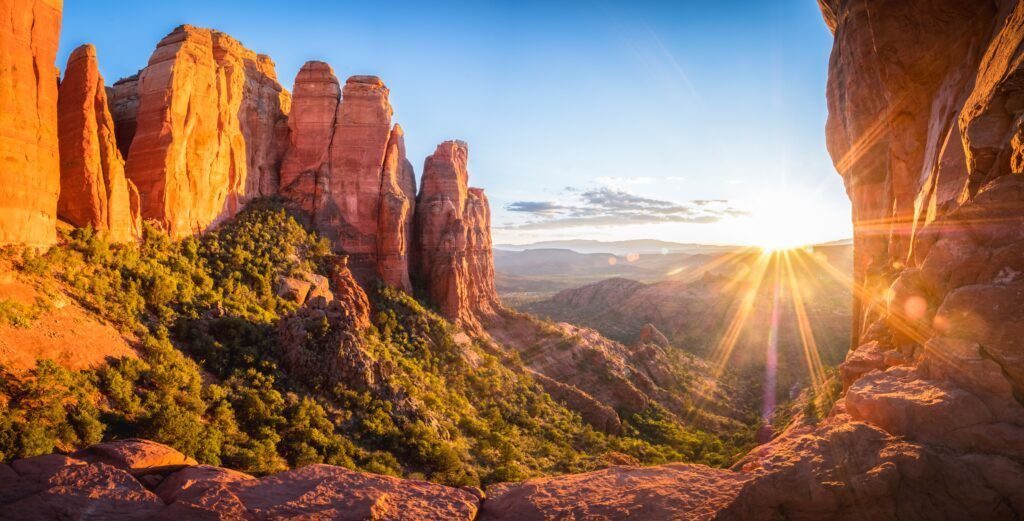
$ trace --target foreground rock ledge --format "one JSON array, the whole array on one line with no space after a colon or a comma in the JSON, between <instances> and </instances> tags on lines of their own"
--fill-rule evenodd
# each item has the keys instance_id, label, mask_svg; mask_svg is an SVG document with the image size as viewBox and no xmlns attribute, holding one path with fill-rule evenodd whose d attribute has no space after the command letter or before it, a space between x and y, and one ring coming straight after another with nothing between
<instances>
[{"instance_id":1,"label":"foreground rock ledge","mask_svg":"<svg viewBox=\"0 0 1024 521\"><path fill-rule=\"evenodd\" d=\"M129 520L265 520L273 519L400 520L471 520L477 517L479 497L467 491L435 484L359 472L328 465L313 465L258 479L246 474L199 464L169 447L145 440L128 439L100 444L70 456L53 454L18 460L9 465L0 464L0 519L37 520L74 519Z\"/></svg>"}]
</instances>

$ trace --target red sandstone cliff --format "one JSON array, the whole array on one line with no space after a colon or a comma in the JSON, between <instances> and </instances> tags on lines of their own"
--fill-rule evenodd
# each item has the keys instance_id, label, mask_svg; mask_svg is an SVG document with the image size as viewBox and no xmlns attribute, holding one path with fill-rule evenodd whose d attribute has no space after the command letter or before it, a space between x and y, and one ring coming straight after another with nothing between
<instances>
[{"instance_id":1,"label":"red sandstone cliff","mask_svg":"<svg viewBox=\"0 0 1024 521\"><path fill-rule=\"evenodd\" d=\"M411 164L407 159L405 152L404 133L401 127L396 124L391 131L384 161L378 207L377 248L377 274L384 283L411 293L412 289L409 273L409 246L412 236L412 229L415 204L415 180Z\"/></svg>"},{"instance_id":2,"label":"red sandstone cliff","mask_svg":"<svg viewBox=\"0 0 1024 521\"><path fill-rule=\"evenodd\" d=\"M330 173L329 151L334 129L334 124L341 93L339 82L330 66L323 62L312 61L304 64L294 80L292 109L287 121L290 139L280 172L280 193L291 201L312 219L323 204L327 177Z\"/></svg>"},{"instance_id":3,"label":"red sandstone cliff","mask_svg":"<svg viewBox=\"0 0 1024 521\"><path fill-rule=\"evenodd\" d=\"M342 90L342 99L339 106L329 152L331 171L326 183L327 195L324 206L317 210L315 222L319 230L349 255L352 268L357 276L376 275L380 200L384 162L390 136L392 109L388 101L388 90L380 79L374 76L353 76L347 80Z\"/></svg>"},{"instance_id":4,"label":"red sandstone cliff","mask_svg":"<svg viewBox=\"0 0 1024 521\"><path fill-rule=\"evenodd\" d=\"M178 237L201 231L234 214L252 197L276 193L276 174L283 150L278 129L290 106L290 95L278 84L270 60L256 55L232 38L220 32L183 25L162 40L139 78L136 129L130 148L126 168L128 176L138 186L141 196L143 217L161 222L173 236Z\"/></svg>"},{"instance_id":5,"label":"red sandstone cliff","mask_svg":"<svg viewBox=\"0 0 1024 521\"><path fill-rule=\"evenodd\" d=\"M105 232L111 241L120 242L132 240L140 236L139 195L134 185L125 178L124 162L116 145L114 123L110 113L103 79L99 72L95 48L89 44L75 50L70 56L59 90L58 110L61 182L57 213L59 218L79 227L92 226L95 230Z\"/></svg>"},{"instance_id":6,"label":"red sandstone cliff","mask_svg":"<svg viewBox=\"0 0 1024 521\"><path fill-rule=\"evenodd\" d=\"M0 244L46 245L55 241L56 211L60 180L59 175L57 124L58 73L54 65L60 37L62 0L5 0L0 5L0 122Z\"/></svg>"},{"instance_id":7,"label":"red sandstone cliff","mask_svg":"<svg viewBox=\"0 0 1024 521\"><path fill-rule=\"evenodd\" d=\"M416 256L414 267L416 283L423 288L430 302L438 308L445 317L470 329L480 330L480 318L492 315L499 304L494 285L494 272L491 245L489 204L482 190L468 187L468 146L462 141L448 141L439 145L434 154L426 159L416 205L415 224Z\"/></svg>"},{"instance_id":8,"label":"red sandstone cliff","mask_svg":"<svg viewBox=\"0 0 1024 521\"><path fill-rule=\"evenodd\" d=\"M1022 171L1024 108L1013 101L1022 95L1018 78L1024 77L1024 3L945 0L923 9L908 2L864 2L830 1L823 8L837 39L830 64L828 146L851 195L855 222L856 282L860 287L853 351L844 367L845 382L852 387L846 401L852 415L886 427L891 433L981 452L1024 455L1024 408L1015 397L1024 396L1024 318L1024 178L1011 174ZM931 404L904 396L897 400L879 395L885 388L952 393L949 402ZM933 415L950 407L960 411L958 421L940 426ZM861 373L903 364L910 370L891 371L860 381Z\"/></svg>"},{"instance_id":9,"label":"red sandstone cliff","mask_svg":"<svg viewBox=\"0 0 1024 521\"><path fill-rule=\"evenodd\" d=\"M415 193L415 182L412 168L405 155L404 134L399 126L391 126L392 109L388 100L389 91L378 77L370 76L353 76L342 89L330 65L322 62L307 62L296 77L293 111L289 119L290 145L281 169L281 192L305 212L318 230L331 240L337 249L350 257L353 272L363 282L377 276L385 283L411 292L408 271L408 252Z\"/></svg>"}]
</instances>

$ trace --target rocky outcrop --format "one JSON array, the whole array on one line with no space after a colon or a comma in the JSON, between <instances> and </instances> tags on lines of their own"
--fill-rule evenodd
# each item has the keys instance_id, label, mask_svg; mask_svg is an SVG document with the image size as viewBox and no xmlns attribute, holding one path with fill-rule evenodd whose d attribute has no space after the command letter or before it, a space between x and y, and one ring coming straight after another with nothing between
<instances>
[{"instance_id":1,"label":"rocky outcrop","mask_svg":"<svg viewBox=\"0 0 1024 521\"><path fill-rule=\"evenodd\" d=\"M325 62L312 61L305 63L295 78L292 109L287 121L290 139L282 165L280 175L280 193L291 201L313 221L318 210L324 205L327 178L330 174L330 145L334 131L334 123L341 95L340 85L331 67Z\"/></svg>"},{"instance_id":2,"label":"rocky outcrop","mask_svg":"<svg viewBox=\"0 0 1024 521\"><path fill-rule=\"evenodd\" d=\"M279 128L290 107L290 96L277 82L271 61L247 49L234 39L220 32L182 25L162 40L138 80L139 97L135 136L132 140L126 167L127 174L140 190L143 218L159 221L174 238L202 231L239 211L250 198L276 193L278 170L284 148Z\"/></svg>"},{"instance_id":3,"label":"rocky outcrop","mask_svg":"<svg viewBox=\"0 0 1024 521\"><path fill-rule=\"evenodd\" d=\"M221 520L254 519L333 519L357 521L366 519L469 520L476 518L479 498L467 491L424 482L363 473L327 465L314 465L257 479L248 475L215 467L200 465L169 447L141 440L124 440L86 449L85 455L104 454L110 461L51 455L14 461L10 466L0 464L0 518L30 520L71 519L162 520L200 519ZM174 466L163 465L169 461L186 463Z\"/></svg>"},{"instance_id":4,"label":"rocky outcrop","mask_svg":"<svg viewBox=\"0 0 1024 521\"><path fill-rule=\"evenodd\" d=\"M319 230L349 257L352 269L358 278L364 279L377 274L378 238L380 220L382 180L386 155L390 138L392 109L388 100L389 91L380 78L373 76L353 76L348 79L342 89L342 97L334 124L334 129L329 151L330 173L326 180L326 196L323 206L316 211L314 222Z\"/></svg>"},{"instance_id":5,"label":"rocky outcrop","mask_svg":"<svg viewBox=\"0 0 1024 521\"><path fill-rule=\"evenodd\" d=\"M342 88L328 64L314 61L305 64L296 78L293 112L289 119L290 143L281 171L281 192L309 217L312 224L333 243L338 252L349 255L352 271L362 282L377 278L388 284L411 293L408 271L408 253L415 194L414 174L405 154L404 133L398 125L391 127L392 109L388 100L389 91L380 78L373 76L352 76Z\"/></svg>"},{"instance_id":6,"label":"rocky outcrop","mask_svg":"<svg viewBox=\"0 0 1024 521\"><path fill-rule=\"evenodd\" d=\"M280 353L283 366L291 373L309 382L335 385L340 383L362 391L374 389L396 398L401 394L389 379L395 370L389 361L375 359L363 346L361 335L370 325L370 306L366 294L353 277L344 258L339 258L333 270L330 290L321 290L319 295L311 294L303 299L304 305L293 314L281 320L279 325ZM322 326L326 322L327 330Z\"/></svg>"},{"instance_id":7,"label":"rocky outcrop","mask_svg":"<svg viewBox=\"0 0 1024 521\"><path fill-rule=\"evenodd\" d=\"M379 218L377 234L377 274L384 283L403 290L411 294L412 288L409 273L409 246L412 235L415 200L415 180L412 167L406 156L403 130L397 123L391 131L383 167L379 206Z\"/></svg>"},{"instance_id":8,"label":"rocky outcrop","mask_svg":"<svg viewBox=\"0 0 1024 521\"><path fill-rule=\"evenodd\" d=\"M57 117L58 75L55 63L60 35L62 0L10 0L0 3L0 85L0 208L0 244L48 245L56 240L56 209L60 185Z\"/></svg>"},{"instance_id":9,"label":"rocky outcrop","mask_svg":"<svg viewBox=\"0 0 1024 521\"><path fill-rule=\"evenodd\" d=\"M448 141L439 145L433 155L426 159L416 205L415 224L416 256L414 271L417 285L421 286L428 299L447 318L469 329L481 330L480 319L492 316L500 306L494 286L494 274L490 227L490 213L488 201L482 190L468 187L468 146L462 141Z\"/></svg>"},{"instance_id":10,"label":"rocky outcrop","mask_svg":"<svg viewBox=\"0 0 1024 521\"><path fill-rule=\"evenodd\" d=\"M792 428L770 443L757 448L732 467L750 479L734 500L718 512L716 520L777 520L783 511L786 519L801 520L834 519L838 520L871 519L1016 519L1024 504L1024 497L1021 493L1024 475L1012 460L1000 456L955 454L893 436L879 428L838 413L819 425Z\"/></svg>"},{"instance_id":11,"label":"rocky outcrop","mask_svg":"<svg viewBox=\"0 0 1024 521\"><path fill-rule=\"evenodd\" d=\"M99 72L95 48L89 44L77 49L71 54L59 89L58 116L61 185L57 211L59 218L79 227L91 226L95 230L104 232L112 242L130 241L140 236L141 229L139 193L133 184L125 178L124 162L116 144L114 123L108 108L107 95L103 79Z\"/></svg>"},{"instance_id":12,"label":"rocky outcrop","mask_svg":"<svg viewBox=\"0 0 1024 521\"><path fill-rule=\"evenodd\" d=\"M519 484L502 484L490 487L478 519L520 521L563 519L592 519L596 520L639 519L654 521L714 519L717 512L731 503L740 492L747 479L746 475L695 465L674 464L656 467L614 467L590 473L549 478L531 479Z\"/></svg>"},{"instance_id":13,"label":"rocky outcrop","mask_svg":"<svg viewBox=\"0 0 1024 521\"><path fill-rule=\"evenodd\" d=\"M1024 3L938 1L923 8L912 3L882 1L854 2L835 0L822 3L836 41L830 64L828 146L852 200L855 228L855 282L858 286L853 350L843 368L847 408L852 416L914 440L976 452L1017 455L1024 440L1024 345L1020 342L1024 322L1024 182L1019 175L1024 108L1013 101L1024 93L1017 79L1024 76Z\"/></svg>"}]
</instances>

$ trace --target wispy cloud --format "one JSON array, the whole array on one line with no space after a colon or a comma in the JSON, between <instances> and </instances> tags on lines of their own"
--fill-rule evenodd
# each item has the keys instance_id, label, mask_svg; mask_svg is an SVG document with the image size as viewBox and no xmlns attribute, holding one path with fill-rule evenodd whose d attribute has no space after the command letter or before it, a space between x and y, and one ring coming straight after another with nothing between
<instances>
[{"instance_id":1,"label":"wispy cloud","mask_svg":"<svg viewBox=\"0 0 1024 521\"><path fill-rule=\"evenodd\" d=\"M745 215L744 211L732 207L727 200L702 199L679 202L651 198L637 195L613 187L602 187L585 190L566 188L570 200L564 202L544 201L517 201L506 206L506 210L522 214L528 214L529 218L524 222L508 224L502 229L529 230L541 230L591 226L609 226L662 223L670 222L681 223L714 223L724 218Z\"/></svg>"}]
</instances>

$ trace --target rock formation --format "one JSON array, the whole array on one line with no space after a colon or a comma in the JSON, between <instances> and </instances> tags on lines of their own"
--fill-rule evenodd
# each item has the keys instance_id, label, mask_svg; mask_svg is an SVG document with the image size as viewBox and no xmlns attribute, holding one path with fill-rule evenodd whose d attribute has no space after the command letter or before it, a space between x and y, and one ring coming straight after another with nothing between
<instances>
[{"instance_id":1,"label":"rock formation","mask_svg":"<svg viewBox=\"0 0 1024 521\"><path fill-rule=\"evenodd\" d=\"M494 284L494 274L490 226L490 213L488 201L482 189L468 187L468 146L462 141L448 141L439 145L433 155L426 159L416 205L415 224L416 254L414 269L417 284L423 288L430 302L438 308L445 317L470 329L481 329L480 319L492 315L499 306Z\"/></svg>"},{"instance_id":2,"label":"rock formation","mask_svg":"<svg viewBox=\"0 0 1024 521\"><path fill-rule=\"evenodd\" d=\"M379 206L379 217L377 235L377 274L384 283L403 290L411 294L412 288L409 273L409 246L412 236L415 205L415 179L411 164L406 158L403 128L396 124L391 132L383 167Z\"/></svg>"},{"instance_id":3,"label":"rock formation","mask_svg":"<svg viewBox=\"0 0 1024 521\"><path fill-rule=\"evenodd\" d=\"M374 76L353 76L347 80L342 90L342 98L335 121L329 154L330 172L326 182L327 197L324 206L316 211L315 222L319 230L349 256L352 268L357 277L364 278L368 275L376 275L379 219L384 162L390 137L392 109L388 101L388 90L380 79Z\"/></svg>"},{"instance_id":4,"label":"rock formation","mask_svg":"<svg viewBox=\"0 0 1024 521\"><path fill-rule=\"evenodd\" d=\"M70 519L170 520L193 519L227 520L246 519L333 519L357 521L367 519L468 520L476 518L479 499L470 492L425 482L362 473L328 465L314 465L257 479L245 474L196 463L170 447L142 440L127 439L98 445L70 456L48 455L14 461L11 465L0 464L0 518L31 520Z\"/></svg>"},{"instance_id":5,"label":"rock formation","mask_svg":"<svg viewBox=\"0 0 1024 521\"><path fill-rule=\"evenodd\" d=\"M95 48L88 44L77 49L71 54L59 89L58 116L61 179L57 213L59 218L79 227L89 226L98 231L105 232L111 241L123 242L140 237L139 194L133 183L125 179L124 162L116 144L114 124L110 113L103 79L99 72Z\"/></svg>"},{"instance_id":6,"label":"rock formation","mask_svg":"<svg viewBox=\"0 0 1024 521\"><path fill-rule=\"evenodd\" d=\"M318 208L322 206L326 188L326 180L330 173L329 151L341 92L339 83L330 66L324 62L312 61L304 65L295 78L292 109L287 121L290 139L280 172L280 192L313 220Z\"/></svg>"},{"instance_id":7,"label":"rock formation","mask_svg":"<svg viewBox=\"0 0 1024 521\"><path fill-rule=\"evenodd\" d=\"M109 109L114 123L117 146L122 156L126 159L135 135L139 103L139 75L135 74L117 81L108 90Z\"/></svg>"},{"instance_id":8,"label":"rock formation","mask_svg":"<svg viewBox=\"0 0 1024 521\"><path fill-rule=\"evenodd\" d=\"M964 450L997 454L1018 454L1024 441L1024 346L1020 341L1024 323L1024 181L1019 177L1024 109L1013 101L1023 94L1017 78L1024 77L1024 3L941 1L927 9L901 2L825 1L823 9L837 40L830 64L828 146L853 202L855 230L855 282L859 286L853 350L843 368L849 413L898 435Z\"/></svg>"},{"instance_id":9,"label":"rock formation","mask_svg":"<svg viewBox=\"0 0 1024 521\"><path fill-rule=\"evenodd\" d=\"M290 96L277 82L271 61L247 49L234 39L220 32L182 25L162 40L138 80L138 107L135 136L132 140L126 168L129 177L140 189L143 218L159 221L174 238L198 232L236 213L253 197L276 193L276 176L283 152L279 128L290 107Z\"/></svg>"},{"instance_id":10,"label":"rock formation","mask_svg":"<svg viewBox=\"0 0 1024 521\"><path fill-rule=\"evenodd\" d=\"M0 4L0 128L0 245L21 243L36 246L48 245L56 240L56 210L60 184L57 119L58 73L54 65L60 36L62 0L8 0Z\"/></svg>"},{"instance_id":11,"label":"rock formation","mask_svg":"<svg viewBox=\"0 0 1024 521\"><path fill-rule=\"evenodd\" d=\"M307 62L296 77L293 112L289 120L290 146L281 169L281 192L306 213L317 229L332 241L338 251L349 256L353 272L363 282L378 276L385 283L411 292L408 272L408 248L414 203L415 183L411 165L405 157L404 134L399 126L391 126L392 110L388 100L389 91L379 78L372 76L352 76L341 89L331 67L324 62Z\"/></svg>"}]
</instances>

